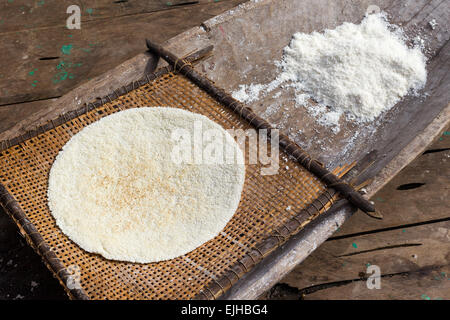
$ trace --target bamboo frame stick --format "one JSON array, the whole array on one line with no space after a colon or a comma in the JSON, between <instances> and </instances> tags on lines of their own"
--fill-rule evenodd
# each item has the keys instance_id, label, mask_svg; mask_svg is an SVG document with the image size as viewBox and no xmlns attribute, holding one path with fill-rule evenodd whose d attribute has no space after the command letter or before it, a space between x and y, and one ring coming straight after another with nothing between
<instances>
[{"instance_id":1,"label":"bamboo frame stick","mask_svg":"<svg viewBox=\"0 0 450 320\"><path fill-rule=\"evenodd\" d=\"M149 51L159 56L173 66L174 70L182 74L208 93L219 102L228 107L248 121L252 125L259 129L267 129L269 134L273 134L273 129L268 122L261 118L252 111L223 90L214 85L211 81L193 69L191 65L188 61L179 58L159 45L147 39L146 40ZM352 204L365 212L375 212L374 205L356 191L348 184L344 182L328 170L317 161L313 159L302 149L291 141L284 134L279 134L280 147L288 153L295 157L299 163L312 173L314 174L326 184L328 188L332 188L338 191L342 197L346 199Z\"/></svg>"}]
</instances>

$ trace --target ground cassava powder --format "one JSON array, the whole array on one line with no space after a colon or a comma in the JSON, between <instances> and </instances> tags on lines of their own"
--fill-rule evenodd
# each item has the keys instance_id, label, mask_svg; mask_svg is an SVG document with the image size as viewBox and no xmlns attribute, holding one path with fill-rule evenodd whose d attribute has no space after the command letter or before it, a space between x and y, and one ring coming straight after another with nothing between
<instances>
[{"instance_id":1,"label":"ground cassava powder","mask_svg":"<svg viewBox=\"0 0 450 320\"><path fill-rule=\"evenodd\" d=\"M205 116L177 108L161 107L141 107L121 111L105 117L87 126L72 137L58 154L50 170L48 188L48 204L56 223L67 236L86 251L100 254L108 259L142 263L155 262L174 258L187 253L218 235L232 217L238 207L245 178L244 156L235 140L225 129ZM194 137L195 125L203 127L203 132L214 132L222 137L225 150L231 150L236 157L236 163L188 163L175 161L172 156L179 144L178 138L173 140L173 133L183 131Z\"/></svg>"},{"instance_id":2,"label":"ground cassava powder","mask_svg":"<svg viewBox=\"0 0 450 320\"><path fill-rule=\"evenodd\" d=\"M410 92L415 93L425 85L427 76L426 69L426 58L418 47L408 48L405 42L406 38L400 28L388 23L384 13L367 15L360 24L345 23L332 30L328 29L321 33L315 32L310 34L300 33L294 34L290 44L284 50L284 54L279 66L282 72L271 83L242 86L232 96L243 102L253 102L283 84L289 87L294 87L297 101L305 101L305 98L312 98L320 105L311 107L319 110L315 114L320 124L337 124L342 114L358 122L367 122L372 121L383 112L391 108L404 96Z\"/></svg>"}]
</instances>

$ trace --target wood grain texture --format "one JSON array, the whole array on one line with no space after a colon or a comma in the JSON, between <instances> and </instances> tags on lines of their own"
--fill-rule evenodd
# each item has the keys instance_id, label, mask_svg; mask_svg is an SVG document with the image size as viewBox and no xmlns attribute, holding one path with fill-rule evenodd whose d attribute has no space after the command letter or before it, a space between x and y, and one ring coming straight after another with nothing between
<instances>
[{"instance_id":1,"label":"wood grain texture","mask_svg":"<svg viewBox=\"0 0 450 320\"><path fill-rule=\"evenodd\" d=\"M427 150L433 151L419 157L404 169L382 189L373 198L384 215L384 220L374 221L361 214L355 214L329 239L281 281L297 291L298 299L303 292L306 299L320 299L337 298L337 292L342 289L342 299L403 298L421 298L417 295L421 290L428 293L427 287L420 282L428 283L427 272L437 267L449 265L450 257L450 218L448 210L448 191L450 150L446 150L450 141L448 128ZM368 265L376 265L380 267L386 285L382 291L366 289L365 283L357 283L359 278L364 277ZM412 181L426 181L426 184L418 188L406 190L397 190L399 185L403 185ZM446 299L450 298L448 287L440 287L438 280L433 295ZM414 277L414 281L408 284L399 285L403 276ZM433 288L433 284L429 284L429 289ZM286 291L281 287L277 291Z\"/></svg>"},{"instance_id":2,"label":"wood grain texture","mask_svg":"<svg viewBox=\"0 0 450 320\"><path fill-rule=\"evenodd\" d=\"M418 270L417 271L385 276L381 278L381 289L367 289L366 280L359 281L355 281L339 286L335 286L311 293L302 297L306 300L370 300L449 300L448 292L450 292L450 267L448 264L444 266L435 266Z\"/></svg>"},{"instance_id":3,"label":"wood grain texture","mask_svg":"<svg viewBox=\"0 0 450 320\"><path fill-rule=\"evenodd\" d=\"M319 128L300 111L294 110L288 96L282 96L280 100L287 107L269 116L269 120L289 134L302 128L305 134L294 137L299 144L306 143L313 134L324 142L321 146L312 144L306 148L313 156L321 158L332 167L338 163L360 159L366 152L376 149L380 151L380 157L371 170L366 173L368 177L378 176L369 191L371 196L386 183L402 168L420 154L439 132L447 126L449 119L449 71L448 29L442 28L431 31L427 27L429 19L435 18L440 26L448 26L449 6L445 1L364 1L356 3L349 1L287 1L279 2L264 0L257 3L246 3L239 8L204 23L203 27L196 27L166 42L166 47L181 56L191 51L211 44L215 45L215 55L197 67L220 86L230 91L236 89L241 83L266 82L275 71L272 61L280 58L281 50L289 41L290 35L296 31L308 32L336 26L345 21L359 22L369 4L376 4L389 13L395 23L402 23L410 34L421 31L426 34L430 60L428 68L430 76L426 91L431 94L424 99L408 98L394 108L392 115L378 127L375 133L361 134L354 145L343 154L343 144L355 129L351 125L343 130L343 136L329 137L327 130ZM324 216L315 227L296 237L238 286L240 292L233 292L228 298L244 297L256 298L313 251L351 215L351 210L346 208L328 216ZM140 54L102 76L91 80L61 98L46 109L36 113L26 121L2 134L2 137L11 137L53 117L91 99L108 93L110 89L140 78L146 66L153 63L150 57ZM271 101L261 101L251 106L255 112L263 116ZM252 39L241 44L237 39ZM246 61L245 56L252 56L251 62ZM250 27L244 21L251 21Z\"/></svg>"},{"instance_id":4,"label":"wood grain texture","mask_svg":"<svg viewBox=\"0 0 450 320\"><path fill-rule=\"evenodd\" d=\"M281 281L301 289L317 285L361 278L361 274L365 275L368 266L373 265L379 266L382 274L391 274L416 271L429 267L447 265L450 260L450 221L443 222L408 228L335 240L328 240L300 265Z\"/></svg>"},{"instance_id":5,"label":"wood grain texture","mask_svg":"<svg viewBox=\"0 0 450 320\"><path fill-rule=\"evenodd\" d=\"M375 149L379 150L380 156L374 166L367 173L367 177L380 176L369 192L370 197L393 177L399 170L421 153L424 149L449 123L449 81L448 77L449 61L445 48L448 44L448 31L443 31L442 35L431 36L428 55L430 59L429 67L430 77L426 91L433 92L433 97L425 100L408 97L393 109L391 115L373 132L361 134L352 146L343 153L346 142L341 136L330 138L327 130L319 127L300 111L295 111L288 98L282 95L279 100L283 107L269 119L288 133L301 128L304 133L298 137L297 142L303 145L313 136L319 136L324 143L320 145L308 144L307 150L332 167L342 161L356 160L366 152ZM282 39L285 32L289 35L289 28L294 27L302 31L321 30L325 24L328 27L338 25L342 19L355 22L357 14L365 10L365 3L360 3L361 7L332 2L338 7L342 5L338 15L333 16L335 8L329 5L324 9L320 0L313 3L305 1L301 3L308 8L308 14L328 18L327 22L306 16L301 21L300 27L297 20L290 25L290 15L285 12L296 12L293 7L298 3L286 1L282 6L272 7L270 1L264 1L253 7L249 5L243 7L231 16L222 16L205 23L209 37L215 39L216 50L229 51L231 57L220 57L203 63L203 71L225 88L236 89L238 84L247 83L267 83L273 73L272 59L279 60L280 56L271 56L271 51L262 51L261 57L250 54L260 48L283 47L290 39ZM292 261L296 255L299 263L303 260L302 253L307 252L316 247L336 229L336 220L345 221L350 215L349 210L343 210L323 220L328 229L317 228L315 236L310 238L309 233L305 233L290 244L290 253L280 250L272 258L262 262L261 268L244 279L226 298L255 298L262 288L272 285L274 279L282 277L293 265ZM419 30L427 31L428 19L438 14L444 26L449 17L444 13L449 11L446 3L425 1L405 4L386 1L375 3L385 10L412 35ZM259 21L258 29L269 28L283 31L268 38L257 38L241 47L235 46L232 40L238 34L252 35L258 32L233 23L235 18L243 16L252 21ZM207 40L202 38L198 40L191 35L179 36L174 39L173 50L182 53L198 42ZM277 10L284 12L285 24L270 27L270 22L261 21L260 17L281 15ZM250 105L256 112L263 114L270 102L263 99ZM353 135L355 128L350 127L343 129L343 134ZM251 63L244 61L247 54L257 61ZM306 246L302 239L314 239L310 246ZM283 118L297 123L283 125ZM186 39L195 39L186 47ZM388 171L383 169L389 163ZM243 70L236 70L235 65Z\"/></svg>"},{"instance_id":6,"label":"wood grain texture","mask_svg":"<svg viewBox=\"0 0 450 320\"><path fill-rule=\"evenodd\" d=\"M413 223L426 222L432 220L446 218L450 216L449 210L437 210L432 208L439 208L441 204L447 202L450 197L450 190L448 186L450 179L450 137L448 134L450 127L446 129L433 144L428 146L424 154L419 155L417 158L401 171L394 178L372 197L378 210L383 214L384 219L380 221L376 221L367 217L362 214L356 214L351 219L351 223L345 224L334 236L341 237L347 235L385 228L398 227ZM407 185L412 183L425 183L421 186L413 189L402 190L398 190L399 186Z\"/></svg>"},{"instance_id":7,"label":"wood grain texture","mask_svg":"<svg viewBox=\"0 0 450 320\"><path fill-rule=\"evenodd\" d=\"M66 93L71 89L146 50L144 37L152 37L157 41L162 42L188 29L199 25L204 21L244 1L242 0L230 0L219 2L206 2L184 6L173 6L173 9L156 12L133 13L113 16L104 13L107 17L96 19L83 24L80 30L70 30L65 27L65 19L62 24L41 28L32 28L9 32L0 33L0 46L3 50L0 68L0 106L60 96ZM107 8L105 1L96 1L97 5L103 4ZM62 10L59 4L55 6L55 12ZM43 18L53 15L53 9ZM101 7L97 12L109 11ZM145 0L133 3L146 4Z\"/></svg>"},{"instance_id":8,"label":"wood grain texture","mask_svg":"<svg viewBox=\"0 0 450 320\"><path fill-rule=\"evenodd\" d=\"M67 8L72 5L76 5L80 8L82 27L89 22L101 19L108 19L125 16L175 9L181 6L188 6L213 2L215 0L174 0L170 1L156 0L139 1L127 0L40 0L36 1L22 0L14 0L10 1L3 1L0 5L1 18L0 23L0 34L9 32L13 33L25 30L40 29L58 26L65 27L68 16Z\"/></svg>"},{"instance_id":9,"label":"wood grain texture","mask_svg":"<svg viewBox=\"0 0 450 320\"><path fill-rule=\"evenodd\" d=\"M227 292L221 299L232 300L246 300L257 299L278 282L300 263L301 263L320 246L325 239L329 237L352 215L353 211L349 206L343 207L335 207L308 225L300 232L292 237L283 245L257 265L252 271L248 273Z\"/></svg>"}]
</instances>

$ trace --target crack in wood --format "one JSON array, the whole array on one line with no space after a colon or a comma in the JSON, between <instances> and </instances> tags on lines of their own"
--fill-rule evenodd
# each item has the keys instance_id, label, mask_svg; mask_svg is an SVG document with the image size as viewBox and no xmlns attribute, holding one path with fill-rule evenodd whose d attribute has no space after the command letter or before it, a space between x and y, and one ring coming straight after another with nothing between
<instances>
[{"instance_id":1,"label":"crack in wood","mask_svg":"<svg viewBox=\"0 0 450 320\"><path fill-rule=\"evenodd\" d=\"M372 249L364 250L347 254L336 256L337 258L342 257L354 256L355 255L367 253L377 251L389 249L392 249L406 247L411 247L420 246L423 244L421 243L412 243L408 244L404 244L385 246Z\"/></svg>"},{"instance_id":2,"label":"crack in wood","mask_svg":"<svg viewBox=\"0 0 450 320\"><path fill-rule=\"evenodd\" d=\"M198 1L190 1L188 2L178 3L170 5L172 7L178 7L187 6L195 4L197 4L200 2Z\"/></svg>"},{"instance_id":3,"label":"crack in wood","mask_svg":"<svg viewBox=\"0 0 450 320\"><path fill-rule=\"evenodd\" d=\"M403 184L397 187L396 190L409 190L418 188L426 184L427 183L406 183L408 184Z\"/></svg>"},{"instance_id":4,"label":"crack in wood","mask_svg":"<svg viewBox=\"0 0 450 320\"><path fill-rule=\"evenodd\" d=\"M299 289L300 288L293 287L284 283L279 283L270 290L268 295L269 299L274 298L272 294L277 291L281 292L286 291L287 294L294 295L298 296L298 299L303 299L307 295L318 291L335 287L339 287L355 282L367 281L369 275L365 273L360 273L358 278L337 281L315 285ZM420 274L426 272L434 271L446 266L428 266L417 270L400 272L380 275L380 278L390 278L400 276L408 276L414 274ZM279 296L282 296L283 294L278 293Z\"/></svg>"},{"instance_id":5,"label":"crack in wood","mask_svg":"<svg viewBox=\"0 0 450 320\"><path fill-rule=\"evenodd\" d=\"M428 153L433 153L442 152L450 150L450 148L437 148L435 149L429 149L422 153L424 154L421 155L430 154Z\"/></svg>"},{"instance_id":6,"label":"crack in wood","mask_svg":"<svg viewBox=\"0 0 450 320\"><path fill-rule=\"evenodd\" d=\"M401 229L405 229L413 227L442 222L449 221L450 221L450 217L445 217L447 218L444 218L429 220L415 223L407 224L396 226L383 228L367 231L360 232L356 233L348 234L340 236L336 236L328 238L326 241L330 241L361 236L383 232Z\"/></svg>"},{"instance_id":7,"label":"crack in wood","mask_svg":"<svg viewBox=\"0 0 450 320\"><path fill-rule=\"evenodd\" d=\"M38 59L42 61L51 60L55 60L61 58L58 56L54 56L52 57L43 57Z\"/></svg>"},{"instance_id":8,"label":"crack in wood","mask_svg":"<svg viewBox=\"0 0 450 320\"><path fill-rule=\"evenodd\" d=\"M50 100L59 98L62 96L60 95L56 96L52 96L44 98L39 98L35 99L25 100L19 101L14 103L0 104L0 109L3 108L12 107L10 106L15 106L19 107L20 104L30 103L40 101Z\"/></svg>"}]
</instances>

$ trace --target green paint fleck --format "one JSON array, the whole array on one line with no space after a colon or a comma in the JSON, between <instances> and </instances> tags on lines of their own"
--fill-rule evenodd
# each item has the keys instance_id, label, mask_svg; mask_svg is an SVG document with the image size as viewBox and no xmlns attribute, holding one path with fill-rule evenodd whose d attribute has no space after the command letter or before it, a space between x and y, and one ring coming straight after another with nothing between
<instances>
[{"instance_id":1,"label":"green paint fleck","mask_svg":"<svg viewBox=\"0 0 450 320\"><path fill-rule=\"evenodd\" d=\"M69 38L72 38L74 36L72 35L68 35Z\"/></svg>"},{"instance_id":2,"label":"green paint fleck","mask_svg":"<svg viewBox=\"0 0 450 320\"><path fill-rule=\"evenodd\" d=\"M74 63L70 62L60 61L60 63L55 67L59 70L66 68L79 67L83 64L81 63Z\"/></svg>"},{"instance_id":3,"label":"green paint fleck","mask_svg":"<svg viewBox=\"0 0 450 320\"><path fill-rule=\"evenodd\" d=\"M444 139L441 137L440 136L439 141L442 141Z\"/></svg>"},{"instance_id":4,"label":"green paint fleck","mask_svg":"<svg viewBox=\"0 0 450 320\"><path fill-rule=\"evenodd\" d=\"M93 50L90 48L81 48L82 51L86 52L90 52Z\"/></svg>"},{"instance_id":5,"label":"green paint fleck","mask_svg":"<svg viewBox=\"0 0 450 320\"><path fill-rule=\"evenodd\" d=\"M355 248L357 248L357 244L356 243L352 243L352 246Z\"/></svg>"},{"instance_id":6,"label":"green paint fleck","mask_svg":"<svg viewBox=\"0 0 450 320\"><path fill-rule=\"evenodd\" d=\"M380 202L384 202L385 200L384 199L380 197L377 197L374 199Z\"/></svg>"},{"instance_id":7,"label":"green paint fleck","mask_svg":"<svg viewBox=\"0 0 450 320\"><path fill-rule=\"evenodd\" d=\"M58 73L54 76L52 80L53 80L53 84L54 82L55 84L65 80L68 78L68 74L69 74L66 70L62 71Z\"/></svg>"},{"instance_id":8,"label":"green paint fleck","mask_svg":"<svg viewBox=\"0 0 450 320\"><path fill-rule=\"evenodd\" d=\"M63 45L61 49L61 52L64 54L69 55L71 54L71 50L73 47L73 45L71 44L67 44L69 45Z\"/></svg>"},{"instance_id":9,"label":"green paint fleck","mask_svg":"<svg viewBox=\"0 0 450 320\"><path fill-rule=\"evenodd\" d=\"M67 79L72 79L76 78L74 74L67 71L67 69L72 68L74 68L82 66L82 63L76 63L68 62L61 60L57 66L56 67L57 70L61 70L56 74L54 75L52 79L53 83L58 83Z\"/></svg>"},{"instance_id":10,"label":"green paint fleck","mask_svg":"<svg viewBox=\"0 0 450 320\"><path fill-rule=\"evenodd\" d=\"M172 2L166 2L167 7L168 6L171 6L172 4Z\"/></svg>"},{"instance_id":11,"label":"green paint fleck","mask_svg":"<svg viewBox=\"0 0 450 320\"><path fill-rule=\"evenodd\" d=\"M87 8L86 11L90 16L93 12L93 9L91 8Z\"/></svg>"},{"instance_id":12,"label":"green paint fleck","mask_svg":"<svg viewBox=\"0 0 450 320\"><path fill-rule=\"evenodd\" d=\"M445 280L447 278L447 274L444 272L440 272L440 274L439 275L434 277L435 280Z\"/></svg>"},{"instance_id":13,"label":"green paint fleck","mask_svg":"<svg viewBox=\"0 0 450 320\"><path fill-rule=\"evenodd\" d=\"M423 300L431 300L431 298L425 294L422 294L421 297Z\"/></svg>"},{"instance_id":14,"label":"green paint fleck","mask_svg":"<svg viewBox=\"0 0 450 320\"><path fill-rule=\"evenodd\" d=\"M367 263L366 265L367 269L370 265L371 267L371 263Z\"/></svg>"},{"instance_id":15,"label":"green paint fleck","mask_svg":"<svg viewBox=\"0 0 450 320\"><path fill-rule=\"evenodd\" d=\"M35 69L31 71L30 70L29 75L34 75L35 73L38 69Z\"/></svg>"},{"instance_id":16,"label":"green paint fleck","mask_svg":"<svg viewBox=\"0 0 450 320\"><path fill-rule=\"evenodd\" d=\"M450 136L450 131L446 131L442 134L445 136Z\"/></svg>"},{"instance_id":17,"label":"green paint fleck","mask_svg":"<svg viewBox=\"0 0 450 320\"><path fill-rule=\"evenodd\" d=\"M36 80L34 80L31 85L31 86L36 87L38 81Z\"/></svg>"},{"instance_id":18,"label":"green paint fleck","mask_svg":"<svg viewBox=\"0 0 450 320\"><path fill-rule=\"evenodd\" d=\"M65 64L64 61L60 61L60 63L55 67L58 69L62 69L63 68Z\"/></svg>"},{"instance_id":19,"label":"green paint fleck","mask_svg":"<svg viewBox=\"0 0 450 320\"><path fill-rule=\"evenodd\" d=\"M214 2L219 2L221 0L214 0Z\"/></svg>"},{"instance_id":20,"label":"green paint fleck","mask_svg":"<svg viewBox=\"0 0 450 320\"><path fill-rule=\"evenodd\" d=\"M402 229L403 234L405 232L407 231L404 229Z\"/></svg>"},{"instance_id":21,"label":"green paint fleck","mask_svg":"<svg viewBox=\"0 0 450 320\"><path fill-rule=\"evenodd\" d=\"M39 7L44 5L45 3L45 1L43 0L41 0L37 2L37 4Z\"/></svg>"}]
</instances>

